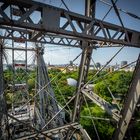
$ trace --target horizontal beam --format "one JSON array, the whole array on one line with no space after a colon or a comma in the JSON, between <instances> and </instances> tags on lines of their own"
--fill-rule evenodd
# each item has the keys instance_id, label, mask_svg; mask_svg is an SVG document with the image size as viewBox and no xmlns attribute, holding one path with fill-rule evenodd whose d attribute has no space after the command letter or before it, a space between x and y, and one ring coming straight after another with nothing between
<instances>
[{"instance_id":1,"label":"horizontal beam","mask_svg":"<svg viewBox=\"0 0 140 140\"><path fill-rule=\"evenodd\" d=\"M22 46L22 48L18 46L16 47L6 47L3 49L8 50L23 51L33 51L33 52L37 50L34 48L23 48Z\"/></svg>"},{"instance_id":2,"label":"horizontal beam","mask_svg":"<svg viewBox=\"0 0 140 140\"><path fill-rule=\"evenodd\" d=\"M61 35L57 35L53 34L53 35L49 33L48 35L46 32L46 34L42 32L40 32L42 36L39 38L41 39L35 38L32 40L31 41L30 37L32 33L31 30L27 29L25 32L25 29L21 29L20 27L20 29L16 27L17 28L13 27L12 28L10 27L4 26L0 25L0 30L2 33L6 33L7 34L2 34L1 33L0 38L7 39L11 39L15 41L16 42L21 43L25 43L26 41L40 43L44 43L56 45L63 46L68 46L80 48L84 48L83 47L81 42L85 39L82 39L74 37L70 37ZM103 47L116 47L120 46L119 44L109 43L105 43L102 41L97 41L97 42L90 40L88 40L88 44L90 44L90 47L94 48Z\"/></svg>"},{"instance_id":3,"label":"horizontal beam","mask_svg":"<svg viewBox=\"0 0 140 140\"><path fill-rule=\"evenodd\" d=\"M119 109L118 111L115 107L114 109L113 106L102 98L96 94L92 91L87 89L82 89L81 92L87 97L91 100L97 105L104 109L108 114L112 116L112 117L115 121L119 121L120 117L119 112L120 114Z\"/></svg>"},{"instance_id":4,"label":"horizontal beam","mask_svg":"<svg viewBox=\"0 0 140 140\"><path fill-rule=\"evenodd\" d=\"M47 135L48 136L54 136L54 135L62 133L68 131L70 128L79 129L82 127L77 123L72 123L70 124L69 124L56 128L49 130L43 131L42 133ZM37 133L35 133L27 136L23 136L16 139L17 140L23 140L36 137L37 135ZM40 135L39 133L38 137L42 137L41 133Z\"/></svg>"},{"instance_id":5,"label":"horizontal beam","mask_svg":"<svg viewBox=\"0 0 140 140\"><path fill-rule=\"evenodd\" d=\"M78 41L76 44L72 44L78 47L80 46L81 40L85 40L89 42L91 42L95 44L99 44L98 42L102 43L103 45L106 44L110 45L111 44L119 44L127 46L138 47L140 47L140 32L139 32L125 28L125 29L120 26L116 25L96 19L91 19L93 18L88 17L62 9L54 7L49 5L36 2L24 0L25 1L17 0L6 0L8 1L1 0L2 3L0 9L1 7L0 14L1 14L0 21L0 25L1 23L0 29L2 30L5 28L7 35L8 33L7 38L13 39L16 33L15 28L23 30L23 28L25 32L27 31L26 35L22 33L17 35L17 39L20 36L21 41L26 39L28 33L28 41L39 42L43 42L50 43L58 45L62 45L63 44L71 46L72 45L69 40L69 38L73 40ZM9 16L6 8L11 6L11 10L9 11L12 16L10 18ZM56 37L59 36L58 39L59 39L61 35L61 40L57 42L57 41ZM15 11L19 11L20 14L15 14ZM50 36L55 36L55 40L54 38L50 38ZM48 35L50 40L47 40ZM95 30L93 32L93 26ZM12 10L15 9L17 10Z\"/></svg>"},{"instance_id":6,"label":"horizontal beam","mask_svg":"<svg viewBox=\"0 0 140 140\"><path fill-rule=\"evenodd\" d=\"M25 41L40 43L46 43L55 45L68 46L75 47L79 47L77 48L81 47L81 39L79 39L75 37L70 37L59 35L53 34L42 32L35 32L33 30L31 31L30 29L26 29L26 31L24 28L20 29L16 27L13 27L0 25L0 29L1 33L5 33L4 34L0 34L0 38L9 39L11 39L15 41L13 42L23 43L27 42ZM34 37L36 33L36 37L35 37L31 39L30 37L32 36L33 32L34 32Z\"/></svg>"}]
</instances>

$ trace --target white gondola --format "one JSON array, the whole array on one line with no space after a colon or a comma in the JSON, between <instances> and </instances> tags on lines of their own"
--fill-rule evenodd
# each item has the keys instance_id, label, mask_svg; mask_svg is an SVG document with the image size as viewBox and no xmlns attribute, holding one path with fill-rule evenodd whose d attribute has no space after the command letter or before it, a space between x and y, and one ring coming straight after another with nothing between
<instances>
[{"instance_id":1,"label":"white gondola","mask_svg":"<svg viewBox=\"0 0 140 140\"><path fill-rule=\"evenodd\" d=\"M31 106L27 106L21 107L23 106L16 107L13 109L11 109L13 110L9 112L10 114L11 115L15 118L21 121L26 121L32 119L33 119L34 115L34 107L32 104ZM11 118L9 118L9 124L15 123L17 121Z\"/></svg>"},{"instance_id":2,"label":"white gondola","mask_svg":"<svg viewBox=\"0 0 140 140\"><path fill-rule=\"evenodd\" d=\"M27 85L26 83L21 83L23 84L17 84L11 85L13 84L8 84L8 85L11 89L15 88L15 90L21 90L26 89Z\"/></svg>"},{"instance_id":3,"label":"white gondola","mask_svg":"<svg viewBox=\"0 0 140 140\"><path fill-rule=\"evenodd\" d=\"M26 65L26 61L24 60L14 60L14 65L15 69L20 69L18 68L24 69Z\"/></svg>"},{"instance_id":4,"label":"white gondola","mask_svg":"<svg viewBox=\"0 0 140 140\"><path fill-rule=\"evenodd\" d=\"M67 81L68 85L72 86L76 86L77 85L77 81L75 79L71 78L67 78Z\"/></svg>"}]
</instances>

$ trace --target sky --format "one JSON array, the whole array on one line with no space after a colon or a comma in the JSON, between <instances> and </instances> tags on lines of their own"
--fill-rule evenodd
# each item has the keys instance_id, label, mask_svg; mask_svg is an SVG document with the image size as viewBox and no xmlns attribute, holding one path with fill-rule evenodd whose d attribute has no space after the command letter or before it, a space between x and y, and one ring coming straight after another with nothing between
<instances>
[{"instance_id":1,"label":"sky","mask_svg":"<svg viewBox=\"0 0 140 140\"><path fill-rule=\"evenodd\" d=\"M69 63L69 61L73 60L81 51L82 50L77 48L63 47L52 47L48 45L49 47L46 48L44 57L46 62L50 62L52 64L62 64ZM140 48L129 47L125 47L113 60L111 64L116 64L116 63L120 64L122 62L120 61L125 61L125 60L129 62L135 61L137 59L140 52ZM95 50L93 50L93 54L92 57L95 62L99 62L104 65L120 48L118 47L116 48L99 48ZM140 1L138 0L118 0L117 4L116 5L120 8L128 12L130 12L140 16L140 7L139 9ZM124 26L128 28L133 29L137 31L140 31L140 20L135 19L127 15L122 12L120 12L120 13ZM83 0L64 0L71 12L72 11L80 14L84 14L84 5L85 1ZM98 0L97 0L96 7L96 18L102 20L102 19L109 9L110 7L102 3ZM111 10L111 11L105 19L104 21L106 21L114 24L121 25L114 11L114 9ZM61 0L43 0L44 3L47 3L51 5L63 8L65 8L63 4L61 4ZM74 63L79 63L80 59L79 57L79 59ZM109 0L104 0L106 1L110 3L112 2Z\"/></svg>"},{"instance_id":2,"label":"sky","mask_svg":"<svg viewBox=\"0 0 140 140\"><path fill-rule=\"evenodd\" d=\"M57 46L53 45L45 44L45 51L44 55L45 61L46 63L55 64L66 64L73 60L76 56L80 54L82 50L78 48L70 47ZM96 49L93 50L92 59L96 62L94 63L99 62L103 65L120 49L119 47L113 48L108 48L99 48L95 50ZM121 63L121 61L126 61L131 62L136 60L137 59L140 52L140 48L128 47L126 46L112 62L111 64ZM128 12L130 12L140 16L140 10L139 6L140 4L140 0L118 0L116 5L120 8ZM85 0L64 0L70 11L85 15L84 14L84 10ZM128 28L133 29L137 31L140 31L140 20L135 19L121 12L120 13L124 26ZM95 17L98 19L102 20L102 19L109 9L110 7L102 3L98 0L97 0L96 5L96 13ZM104 21L106 21L114 24L121 25L118 18L115 13L113 8L111 11L105 19ZM65 9L65 7L62 3L61 0L35 0L41 2ZM75 61L75 64L79 64L80 60L80 58ZM109 0L103 0L109 3L111 3L111 1ZM19 55L17 54L17 56L21 56Z\"/></svg>"},{"instance_id":3,"label":"sky","mask_svg":"<svg viewBox=\"0 0 140 140\"><path fill-rule=\"evenodd\" d=\"M69 48L64 47L66 48L61 47L58 49L55 47L53 52L53 47L49 48L45 50L46 54L44 57L45 57L45 61L49 62L52 64L62 64L69 63L69 61L73 60L81 51L81 49L75 48L77 49ZM122 62L120 61L125 61L125 60L129 62L135 61L137 59L140 52L140 48L129 47L125 47L113 60L111 64L116 64L116 63L120 64ZM120 48L116 47L118 48L99 48L95 50L93 50L93 54L92 57L95 62L99 62L104 65ZM140 8L139 10L140 1L138 0L118 0L117 5L120 8L124 10L135 14L139 16L140 16ZM120 13L121 17L123 21L125 27L139 31L140 31L140 20L135 19L121 12ZM71 11L81 14L84 14L84 0L65 0L65 2L70 10ZM102 19L109 8L109 6L105 5L98 0L97 0L96 7L96 18L102 20ZM111 11L105 19L105 21L109 22L114 24L121 25L114 11L114 9L111 10ZM62 5L60 0L45 0L42 2L47 3L58 7L65 8L63 4ZM74 63L79 63L80 59L79 59ZM111 3L110 0L104 0L106 1L110 3Z\"/></svg>"}]
</instances>

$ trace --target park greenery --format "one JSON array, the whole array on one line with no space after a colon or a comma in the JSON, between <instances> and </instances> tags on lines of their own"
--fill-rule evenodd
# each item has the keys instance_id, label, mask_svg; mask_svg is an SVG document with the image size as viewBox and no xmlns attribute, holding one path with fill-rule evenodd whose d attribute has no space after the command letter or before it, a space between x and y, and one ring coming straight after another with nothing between
<instances>
[{"instance_id":1,"label":"park greenery","mask_svg":"<svg viewBox=\"0 0 140 140\"><path fill-rule=\"evenodd\" d=\"M95 70L90 70L88 76L87 81L89 81L94 85L93 87L93 91L100 96L110 103L112 104L113 102L112 95L111 97L110 93L108 89L108 86L114 97L119 99L118 104L121 106L124 101L124 97L128 94L127 93L132 77L132 72L127 72L123 71L113 72L109 74L108 73L107 71L103 71L97 75L95 77L95 75L97 71ZM87 102L83 102L83 105L81 109L81 115L80 122L82 125L84 129L86 129L92 139L97 139L97 135L95 131L95 126L97 130L101 140L107 140L111 139L112 136L115 129L116 123L106 112L89 100L87 98ZM27 81L30 98L34 96L35 92L36 78L36 70L27 70L28 74L26 74L24 70L18 68L13 76L13 71L10 69L4 70L5 90L6 88L5 93L7 103L9 108L11 107L11 103L14 101L20 100L22 95L21 96L22 93L17 96L18 95L13 95L11 88L7 88L9 84L13 84L13 77L15 83L22 83ZM78 75L78 71L71 71L67 73L63 73L58 69L52 69L48 71L48 72L50 79L54 79L51 84L54 90L56 97L57 101L61 103L63 106L75 93L76 95L76 87L69 86L67 83L67 78L73 78L77 80ZM138 134L140 129L140 123L138 122L137 121L133 127L137 129L133 129L133 135L137 136L138 140L140 137ZM70 108L72 111L74 102L70 103ZM107 118L107 120L103 119L95 119L98 118ZM138 112L137 116L139 116L140 115Z\"/></svg>"}]
</instances>

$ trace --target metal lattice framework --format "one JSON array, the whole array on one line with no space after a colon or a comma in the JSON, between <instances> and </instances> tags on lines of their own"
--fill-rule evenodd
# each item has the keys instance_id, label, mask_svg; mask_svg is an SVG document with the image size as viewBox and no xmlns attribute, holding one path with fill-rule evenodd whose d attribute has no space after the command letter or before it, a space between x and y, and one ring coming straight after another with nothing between
<instances>
[{"instance_id":1,"label":"metal lattice framework","mask_svg":"<svg viewBox=\"0 0 140 140\"><path fill-rule=\"evenodd\" d=\"M43 58L43 48L40 48L40 50L38 46L37 55L37 73L37 87L39 94L40 103L39 104L39 109L40 115L42 120L40 121L41 123L41 128L45 128L45 124L55 115L55 113L59 111L59 108L55 100L55 95L53 90L51 86L50 80L48 75L48 71L46 67L45 62ZM47 126L47 130L48 129L52 128L51 129L56 127L61 126L63 125L63 121L60 115L61 114L59 114L56 119L55 119ZM47 87L46 85L47 82ZM43 87L45 86L46 88Z\"/></svg>"},{"instance_id":2,"label":"metal lattice framework","mask_svg":"<svg viewBox=\"0 0 140 140\"><path fill-rule=\"evenodd\" d=\"M77 85L76 94L67 104L71 101L75 99L73 112L71 122L66 125L60 115L61 109L59 110L57 103L55 102L55 98L54 93L52 89L43 57L42 47L37 47L37 59L38 65L37 72L37 88L38 90L37 95L39 95L39 102L36 102L35 112L39 125L39 129L34 125L29 125L25 123L10 115L6 110L6 105L3 96L4 89L3 80L3 71L2 67L3 61L2 59L3 55L3 45L0 46L0 101L0 120L1 126L3 121L7 120L8 116L24 125L27 125L35 131L25 136L21 136L16 139L23 139L36 138L42 139L46 137L53 139L54 137L60 139L70 139L74 136L74 132L78 130L84 139L90 140L89 136L79 123L80 113L81 106L83 101L83 94L88 94L84 86L86 83L87 76L93 49L98 47L122 45L134 47L140 47L140 32L136 31L113 24L103 21L99 20L95 18L95 8L96 0L87 0L85 8L85 16L48 5L33 1L23 0L0 0L0 31L6 33L0 35L0 38L7 39L11 39L16 42L25 43L26 41L40 43L44 43L67 46L77 47L82 48L82 54L79 73L78 81ZM116 130L116 135L120 136L123 140L125 133L124 131L121 137L120 135L123 125L125 119L127 119L127 125L126 130L132 116L132 114L128 120L126 116L128 112L126 111L130 109L125 107L125 114L122 113L123 117L121 119L117 116L117 122L119 118L120 119L119 124L120 128ZM2 135L4 139L8 139L6 130L7 123L5 123L5 131L0 130L0 135ZM135 91L137 87L136 85L139 80L136 75L133 87L130 93ZM130 108L132 97L131 96L127 104ZM14 50L21 50L23 49L17 48L11 48ZM135 109L136 103L134 103L134 111ZM34 15L38 16L37 20ZM25 51L29 50L25 47ZM116 136L116 140L120 138ZM9 46L7 49L11 49ZM47 88L45 86L47 82ZM47 125L49 121L50 125ZM28 49L31 51L33 49ZM138 71L139 69L137 65ZM27 103L31 101L29 100ZM139 84L138 87L139 90Z\"/></svg>"},{"instance_id":3,"label":"metal lattice framework","mask_svg":"<svg viewBox=\"0 0 140 140\"><path fill-rule=\"evenodd\" d=\"M123 44L123 45L139 47L140 43L139 32L125 28L90 17L85 16L68 11L48 5L36 2L30 1L25 1L17 0L11 1L7 0L5 1L1 1L1 9L0 13L2 17L0 17L1 27L0 25L1 30L6 31L6 36L2 36L2 37L16 40L21 42L26 40L36 42L48 43L61 45L65 45L80 46L81 40L86 40L92 44L101 43L109 45L114 44ZM10 12L16 19L11 19L6 11L10 6L11 8ZM37 14L38 16L38 22L30 15ZM93 33L93 26L96 29ZM86 23L86 28L84 27Z\"/></svg>"}]
</instances>

